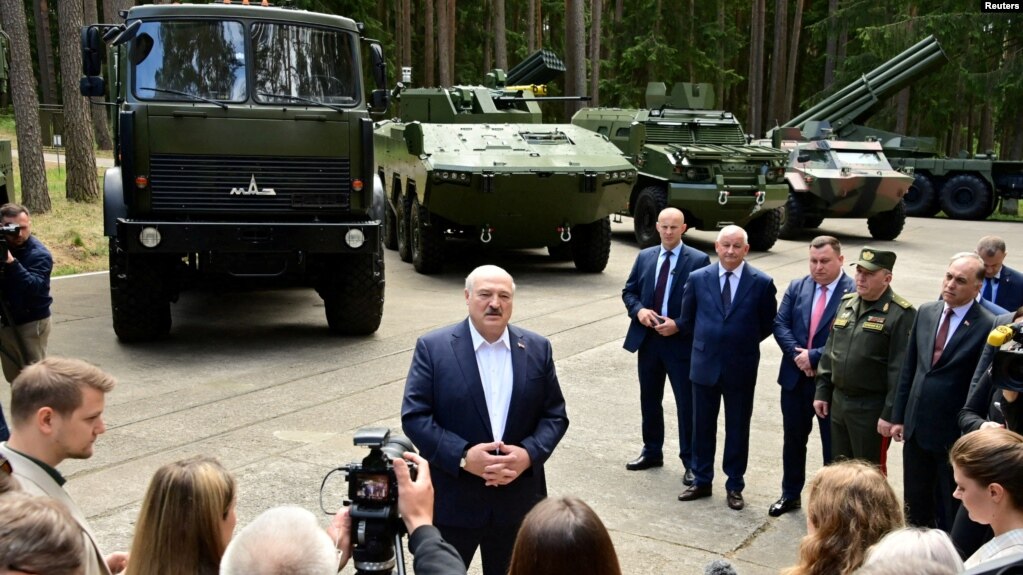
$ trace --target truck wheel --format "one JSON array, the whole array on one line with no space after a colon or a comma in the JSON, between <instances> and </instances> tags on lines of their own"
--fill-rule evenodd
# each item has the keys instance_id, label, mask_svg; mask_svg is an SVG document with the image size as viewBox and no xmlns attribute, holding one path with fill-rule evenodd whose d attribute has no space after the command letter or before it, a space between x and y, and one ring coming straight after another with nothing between
<instances>
[{"instance_id":1,"label":"truck wheel","mask_svg":"<svg viewBox=\"0 0 1023 575\"><path fill-rule=\"evenodd\" d=\"M969 220L976 220L985 219L990 212L991 200L991 191L986 183L978 177L972 174L961 174L952 178L943 186L940 196L941 209L952 219Z\"/></svg>"},{"instance_id":2,"label":"truck wheel","mask_svg":"<svg viewBox=\"0 0 1023 575\"><path fill-rule=\"evenodd\" d=\"M662 186L647 186L638 194L633 212L634 232L636 239L641 248L650 247L660 242L660 236L656 229L657 219L661 210L667 207L667 192Z\"/></svg>"},{"instance_id":3,"label":"truck wheel","mask_svg":"<svg viewBox=\"0 0 1023 575\"><path fill-rule=\"evenodd\" d=\"M572 230L572 239L570 243L572 251L572 256L577 270L587 273L598 273L603 271L608 263L611 240L611 228L609 216L597 221L587 224L578 224Z\"/></svg>"},{"instance_id":4,"label":"truck wheel","mask_svg":"<svg viewBox=\"0 0 1023 575\"><path fill-rule=\"evenodd\" d=\"M366 335L375 332L381 323L384 301L384 261L381 253L364 256L350 256L338 257L328 266L329 270L322 279L317 289L325 304L325 313L329 330L333 333L341 335Z\"/></svg>"},{"instance_id":5,"label":"truck wheel","mask_svg":"<svg viewBox=\"0 0 1023 575\"><path fill-rule=\"evenodd\" d=\"M805 224L805 210L800 197L790 190L790 192L785 206L782 220L779 230L779 237L786 239L796 239L800 234Z\"/></svg>"},{"instance_id":6,"label":"truck wheel","mask_svg":"<svg viewBox=\"0 0 1023 575\"><path fill-rule=\"evenodd\" d=\"M435 274L441 272L443 268L444 231L437 218L433 218L427 210L419 204L418 199L414 198L411 203L410 220L412 262L417 272L424 274Z\"/></svg>"},{"instance_id":7,"label":"truck wheel","mask_svg":"<svg viewBox=\"0 0 1023 575\"><path fill-rule=\"evenodd\" d=\"M747 233L749 245L752 250L759 251L768 251L775 243L779 236L784 208L778 208L776 209L768 210L762 215L747 223L744 227Z\"/></svg>"},{"instance_id":8,"label":"truck wheel","mask_svg":"<svg viewBox=\"0 0 1023 575\"><path fill-rule=\"evenodd\" d=\"M411 246L410 242L409 213L410 209L408 196L404 195L399 197L396 209L396 237L397 249L400 259L405 262L412 262Z\"/></svg>"},{"instance_id":9,"label":"truck wheel","mask_svg":"<svg viewBox=\"0 0 1023 575\"><path fill-rule=\"evenodd\" d=\"M872 216L867 220L868 229L872 237L876 240L888 241L893 240L899 236L904 227L906 216L906 207L904 202L900 202L896 207L891 210L879 213Z\"/></svg>"},{"instance_id":10,"label":"truck wheel","mask_svg":"<svg viewBox=\"0 0 1023 575\"><path fill-rule=\"evenodd\" d=\"M825 218L818 216L804 216L803 227L805 229L814 229L819 228L822 224Z\"/></svg>"},{"instance_id":11,"label":"truck wheel","mask_svg":"<svg viewBox=\"0 0 1023 575\"><path fill-rule=\"evenodd\" d=\"M151 341L164 337L169 333L171 326L170 299L165 290L167 284L164 267L159 257L139 255L130 255L121 250L116 239L111 238L109 251L110 263L109 274L113 328L118 339L124 343Z\"/></svg>"},{"instance_id":12,"label":"truck wheel","mask_svg":"<svg viewBox=\"0 0 1023 575\"><path fill-rule=\"evenodd\" d=\"M925 175L921 173L917 173L904 198L906 215L916 217L932 217L937 214L940 208L937 195L930 179Z\"/></svg>"},{"instance_id":13,"label":"truck wheel","mask_svg":"<svg viewBox=\"0 0 1023 575\"><path fill-rule=\"evenodd\" d=\"M385 203L384 207L383 230L382 229L384 247L392 251L398 249L397 230L397 218L389 203Z\"/></svg>"}]
</instances>

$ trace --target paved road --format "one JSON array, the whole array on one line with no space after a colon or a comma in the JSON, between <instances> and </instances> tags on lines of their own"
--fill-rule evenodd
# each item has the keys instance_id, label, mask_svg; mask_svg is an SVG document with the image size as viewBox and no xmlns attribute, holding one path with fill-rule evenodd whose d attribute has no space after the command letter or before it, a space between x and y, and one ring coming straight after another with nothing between
<instances>
[{"instance_id":1,"label":"paved road","mask_svg":"<svg viewBox=\"0 0 1023 575\"><path fill-rule=\"evenodd\" d=\"M159 345L118 345L112 331L105 273L54 280L55 319L50 353L88 358L117 376L121 384L108 396L107 433L99 439L93 459L62 464L71 491L89 515L105 549L127 549L141 498L151 473L162 463L199 453L217 456L233 471L239 481L239 518L242 525L268 507L292 502L316 511L321 480L328 471L366 454L351 445L353 431L369 424L398 428L403 385L416 337L433 328L462 319L466 314L461 292L464 275L479 263L495 261L512 271L519 287L513 321L551 338L571 421L570 429L549 463L549 487L553 494L575 494L589 501L608 525L627 573L702 573L703 565L720 556L732 560L743 575L766 575L794 562L799 539L805 534L805 517L801 511L771 520L765 510L779 494L781 437L776 376L780 353L772 338L763 342L744 512L726 508L719 462L713 498L687 503L679 502L681 463L646 472L626 472L623 464L637 454L641 443L635 357L620 348L628 323L619 293L637 251L627 219L616 226L610 264L604 274L578 275L569 263L552 263L541 250L500 254L467 253L442 276L421 276L388 251L385 316L379 332L367 338L335 338L327 334L321 301L310 291L185 294L175 306L172 339ZM936 297L949 255L972 247L981 234L1002 234L1016 250L1023 227L1015 223L911 219L898 242L871 242L863 220L828 220L821 230L841 237L852 260L864 243L897 249L894 289L917 304ZM789 281L806 273L807 236L802 242L780 241L771 252L752 255L754 264L774 277L781 294ZM713 234L697 231L686 236L689 244L712 253ZM344 493L341 479L329 482L324 503L335 508ZM901 447L890 452L893 484L901 495ZM1011 249L1006 264L1023 268L1023 255ZM810 462L820 461L816 435L811 438ZM669 393L665 412L674 412ZM9 406L7 388L1 398Z\"/></svg>"}]
</instances>

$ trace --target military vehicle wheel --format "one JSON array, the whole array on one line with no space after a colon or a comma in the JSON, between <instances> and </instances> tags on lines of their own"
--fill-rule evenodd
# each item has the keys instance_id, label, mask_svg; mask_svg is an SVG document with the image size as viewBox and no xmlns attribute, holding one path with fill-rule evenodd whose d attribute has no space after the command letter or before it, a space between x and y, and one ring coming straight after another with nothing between
<instances>
[{"instance_id":1,"label":"military vehicle wheel","mask_svg":"<svg viewBox=\"0 0 1023 575\"><path fill-rule=\"evenodd\" d=\"M806 216L804 218L803 225L804 229L814 229L819 228L822 224L825 218L818 216Z\"/></svg>"},{"instance_id":2,"label":"military vehicle wheel","mask_svg":"<svg viewBox=\"0 0 1023 575\"><path fill-rule=\"evenodd\" d=\"M647 186L641 190L637 197L635 206L633 210L634 232L638 244L643 248L655 245L661 240L656 228L657 219L661 210L667 207L667 192L662 186Z\"/></svg>"},{"instance_id":3,"label":"military vehicle wheel","mask_svg":"<svg viewBox=\"0 0 1023 575\"><path fill-rule=\"evenodd\" d=\"M876 240L888 241L893 240L899 236L904 227L906 216L906 207L904 202L900 202L891 210L879 213L872 216L867 219L868 229L872 237Z\"/></svg>"},{"instance_id":4,"label":"military vehicle wheel","mask_svg":"<svg viewBox=\"0 0 1023 575\"><path fill-rule=\"evenodd\" d=\"M317 286L317 290L324 302L325 312L329 330L333 333L341 335L366 335L375 332L379 326L382 318L384 299L384 262L382 253L363 256L344 256L333 258L327 267L328 271Z\"/></svg>"},{"instance_id":5,"label":"military vehicle wheel","mask_svg":"<svg viewBox=\"0 0 1023 575\"><path fill-rule=\"evenodd\" d=\"M913 183L910 186L904 198L907 216L920 217L932 217L937 214L940 209L938 198L931 181L925 174L915 174Z\"/></svg>"},{"instance_id":6,"label":"military vehicle wheel","mask_svg":"<svg viewBox=\"0 0 1023 575\"><path fill-rule=\"evenodd\" d=\"M433 274L441 272L443 267L444 230L439 224L436 218L432 218L428 211L419 204L418 199L414 198L411 203L410 214L410 223L412 262L417 272L424 274Z\"/></svg>"},{"instance_id":7,"label":"military vehicle wheel","mask_svg":"<svg viewBox=\"0 0 1023 575\"><path fill-rule=\"evenodd\" d=\"M572 250L572 257L576 267L579 271L589 273L598 273L604 271L609 258L611 239L611 228L609 216L597 221L587 224L579 224L572 228L572 239L570 243Z\"/></svg>"},{"instance_id":8,"label":"military vehicle wheel","mask_svg":"<svg viewBox=\"0 0 1023 575\"><path fill-rule=\"evenodd\" d=\"M759 251L768 251L775 243L779 236L784 208L778 208L776 209L768 210L762 215L747 223L744 227L747 233L749 245L752 250Z\"/></svg>"},{"instance_id":9,"label":"military vehicle wheel","mask_svg":"<svg viewBox=\"0 0 1023 575\"><path fill-rule=\"evenodd\" d=\"M109 272L113 328L118 339L124 343L151 341L164 337L169 333L171 326L170 300L165 290L167 284L161 259L153 256L131 255L121 249L116 239L111 237L109 249L110 267Z\"/></svg>"},{"instance_id":10,"label":"military vehicle wheel","mask_svg":"<svg viewBox=\"0 0 1023 575\"><path fill-rule=\"evenodd\" d=\"M396 221L396 237L397 249L400 259L405 262L412 262L411 244L411 240L409 224L409 201L407 196L399 196L399 200L397 204L395 217Z\"/></svg>"},{"instance_id":11,"label":"military vehicle wheel","mask_svg":"<svg viewBox=\"0 0 1023 575\"><path fill-rule=\"evenodd\" d=\"M397 232L397 219L395 214L388 203L385 202L384 209L383 227L382 234L384 247L390 250L396 250L398 247Z\"/></svg>"},{"instance_id":12,"label":"military vehicle wheel","mask_svg":"<svg viewBox=\"0 0 1023 575\"><path fill-rule=\"evenodd\" d=\"M557 261L568 261L573 259L573 252L571 242L560 242L546 247L551 258Z\"/></svg>"},{"instance_id":13,"label":"military vehicle wheel","mask_svg":"<svg viewBox=\"0 0 1023 575\"><path fill-rule=\"evenodd\" d=\"M779 237L786 239L793 239L799 236L805 224L805 210L801 200L795 193L790 191L784 210L782 221L779 230Z\"/></svg>"},{"instance_id":14,"label":"military vehicle wheel","mask_svg":"<svg viewBox=\"0 0 1023 575\"><path fill-rule=\"evenodd\" d=\"M940 196L941 209L952 219L969 220L977 220L984 219L990 214L992 201L991 191L985 182L971 174L961 174L952 178L943 186Z\"/></svg>"}]
</instances>

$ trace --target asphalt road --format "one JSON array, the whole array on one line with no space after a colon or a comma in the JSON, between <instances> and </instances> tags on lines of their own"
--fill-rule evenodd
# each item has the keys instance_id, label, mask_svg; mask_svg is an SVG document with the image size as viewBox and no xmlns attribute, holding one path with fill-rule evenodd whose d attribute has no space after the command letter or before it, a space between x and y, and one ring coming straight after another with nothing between
<instances>
[{"instance_id":1,"label":"asphalt road","mask_svg":"<svg viewBox=\"0 0 1023 575\"><path fill-rule=\"evenodd\" d=\"M398 427L403 386L416 338L430 329L464 319L463 278L476 264L497 263L511 271L518 285L513 322L550 337L572 425L547 466L550 493L576 495L591 503L609 528L626 573L702 573L702 567L715 558L729 558L743 575L771 574L794 562L799 540L805 533L805 515L800 511L772 520L765 511L780 493L781 421L776 377L780 353L773 339L764 340L753 422L745 511L735 512L726 507L719 445L714 497L694 502L680 503L682 463L671 461L663 469L627 473L623 464L640 452L641 440L635 357L620 348L628 323L619 294L638 249L631 236L631 219L615 225L610 264L603 274L577 274L571 263L551 262L543 250L492 254L463 250L442 276L421 276L388 251L385 317L378 333L364 338L333 338L327 331L321 302L312 290L273 292L186 293L173 308L174 326L170 340L155 345L119 345L112 331L106 273L54 280L54 323L49 353L89 359L118 377L120 384L107 398L107 433L99 438L92 459L62 464L71 492L89 516L105 550L128 549L141 498L152 473L161 464L195 454L215 455L237 476L240 527L268 507L292 503L318 511L321 480L333 468L363 458L365 451L352 445L353 432L366 425ZM871 242L864 220L827 220L820 231L839 236L851 262L864 244L897 250L894 289L917 304L936 298L949 255L972 248L982 234L1000 234L1010 242L1007 265L1023 268L1023 226L1016 223L910 219L898 242ZM751 254L751 262L775 278L780 297L789 281L806 273L808 233L802 241L779 241L771 252ZM336 474L325 490L324 504L335 509L344 494L344 482ZM901 496L901 446L890 450L891 483ZM713 255L713 233L690 232L686 242ZM811 474L821 460L816 431L810 445ZM665 397L665 413L674 413L670 392ZM9 393L4 385L0 397L9 406ZM670 415L668 437L676 437ZM669 439L666 454L678 448Z\"/></svg>"}]
</instances>

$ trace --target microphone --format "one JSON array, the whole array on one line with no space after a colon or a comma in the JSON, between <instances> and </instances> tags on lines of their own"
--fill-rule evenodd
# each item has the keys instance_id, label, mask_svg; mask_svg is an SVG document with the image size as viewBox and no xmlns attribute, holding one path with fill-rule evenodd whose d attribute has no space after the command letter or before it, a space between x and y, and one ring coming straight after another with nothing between
<instances>
[{"instance_id":1,"label":"microphone","mask_svg":"<svg viewBox=\"0 0 1023 575\"><path fill-rule=\"evenodd\" d=\"M717 559L708 564L704 568L704 575L738 575L737 571L729 561L721 559Z\"/></svg>"},{"instance_id":2,"label":"microphone","mask_svg":"<svg viewBox=\"0 0 1023 575\"><path fill-rule=\"evenodd\" d=\"M1023 322L1018 322L1012 324L997 326L990 332L986 343L996 347L1000 347L1012 340L1019 335L1023 335Z\"/></svg>"}]
</instances>

